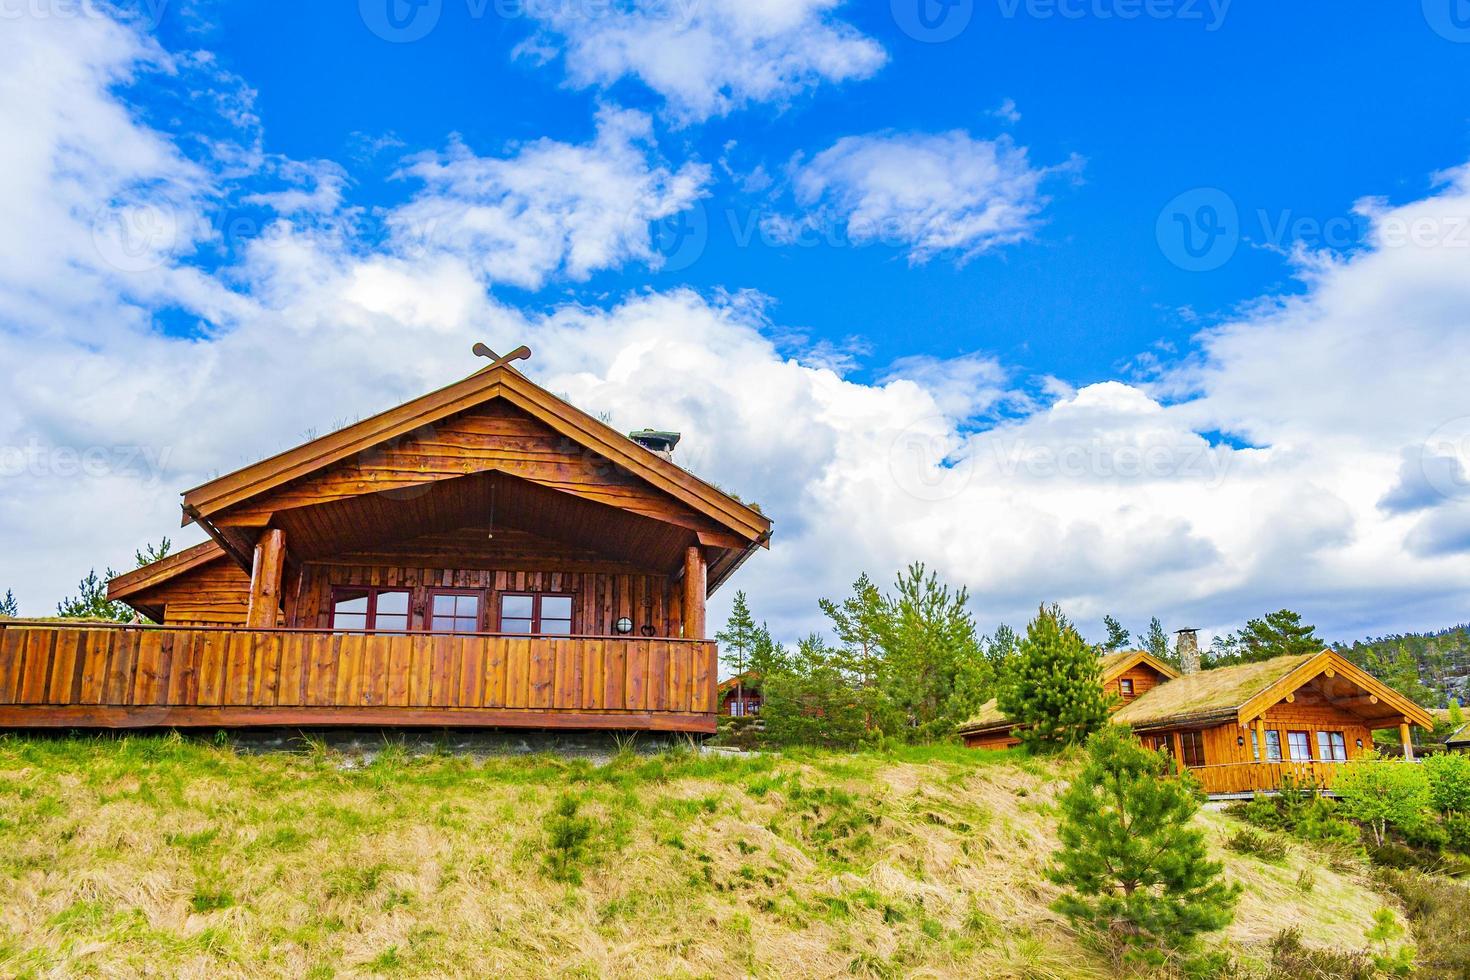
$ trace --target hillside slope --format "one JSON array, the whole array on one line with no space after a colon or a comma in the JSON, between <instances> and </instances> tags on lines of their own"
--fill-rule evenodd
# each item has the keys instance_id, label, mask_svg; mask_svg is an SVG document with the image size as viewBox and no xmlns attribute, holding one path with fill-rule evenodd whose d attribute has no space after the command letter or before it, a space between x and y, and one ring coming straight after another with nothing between
<instances>
[{"instance_id":1,"label":"hillside slope","mask_svg":"<svg viewBox=\"0 0 1470 980\"><path fill-rule=\"evenodd\" d=\"M829 754L741 759L689 755L619 756L606 766L549 758L410 757L392 748L365 764L326 752L249 756L168 736L95 741L0 738L0 974L239 976L425 975L722 976L1103 976L1107 972L1047 907L1056 892L1041 873L1054 843L1052 804L1066 765L955 749L928 749L881 756ZM1258 943L1293 923L1310 943L1360 949L1375 910L1390 903L1355 874L1318 867L1310 895L1296 881L1313 857L1298 850L1280 867L1228 854L1230 874L1250 885L1234 926L1220 939L1252 958ZM583 884L552 881L546 869L548 812L565 792L578 797L591 836L573 864ZM1217 838L1232 823L1226 817L1202 816Z\"/></svg>"}]
</instances>

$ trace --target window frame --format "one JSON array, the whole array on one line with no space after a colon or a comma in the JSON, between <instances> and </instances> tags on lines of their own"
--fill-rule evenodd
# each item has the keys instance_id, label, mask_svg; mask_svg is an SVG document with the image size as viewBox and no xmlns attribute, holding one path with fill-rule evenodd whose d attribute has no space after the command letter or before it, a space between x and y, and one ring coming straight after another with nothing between
<instances>
[{"instance_id":1,"label":"window frame","mask_svg":"<svg viewBox=\"0 0 1470 980\"><path fill-rule=\"evenodd\" d=\"M485 633L486 601L486 590L481 589L450 587L426 587L425 594L422 631L433 633L443 632L434 629L434 600L436 596L460 596L473 597L478 600L475 629L469 633ZM460 631L451 631L442 635L470 635ZM450 618L455 619L466 618L456 616Z\"/></svg>"},{"instance_id":2,"label":"window frame","mask_svg":"<svg viewBox=\"0 0 1470 980\"><path fill-rule=\"evenodd\" d=\"M1186 768L1197 768L1206 766L1203 733L1198 731L1179 731L1180 755Z\"/></svg>"},{"instance_id":3,"label":"window frame","mask_svg":"<svg viewBox=\"0 0 1470 980\"><path fill-rule=\"evenodd\" d=\"M1286 761L1283 744L1280 729L1266 729L1266 737L1265 758L1261 761L1272 762Z\"/></svg>"},{"instance_id":4,"label":"window frame","mask_svg":"<svg viewBox=\"0 0 1470 980\"><path fill-rule=\"evenodd\" d=\"M413 633L413 588L403 586L364 586L345 584L332 586L330 591L329 630L333 632L374 633ZM404 615L405 623L404 628L379 628L376 623L378 598L381 593L402 594L408 596ZM368 604L364 615L365 623L363 628L343 627L337 625L337 607L340 594L366 592ZM401 614L391 613L396 616Z\"/></svg>"},{"instance_id":5,"label":"window frame","mask_svg":"<svg viewBox=\"0 0 1470 980\"><path fill-rule=\"evenodd\" d=\"M1286 743L1290 756L1289 761L1297 762L1304 761L1314 761L1312 753L1312 732L1308 730L1288 730ZM1306 746L1307 758L1297 758L1293 741L1293 736L1299 736Z\"/></svg>"},{"instance_id":6,"label":"window frame","mask_svg":"<svg viewBox=\"0 0 1470 980\"><path fill-rule=\"evenodd\" d=\"M503 607L505 597L523 597L532 599L531 631L525 634L517 633L508 635L550 636L554 637L577 636L577 611L575 594L568 592L535 592L507 590L496 593L495 600L496 633L506 633L503 624L505 618ZM571 615L566 621L568 625L568 632L564 634L558 633L547 634L542 631L542 598L566 598L569 602ZM553 617L553 621L562 621L560 617ZM524 619L524 617L509 617L513 619Z\"/></svg>"},{"instance_id":7,"label":"window frame","mask_svg":"<svg viewBox=\"0 0 1470 980\"><path fill-rule=\"evenodd\" d=\"M1330 730L1320 730L1316 732L1317 738L1317 745L1320 761L1335 762L1348 762L1346 735L1344 731Z\"/></svg>"},{"instance_id":8,"label":"window frame","mask_svg":"<svg viewBox=\"0 0 1470 980\"><path fill-rule=\"evenodd\" d=\"M1121 697L1125 699L1131 699L1136 697L1133 678L1123 677L1119 679L1119 692Z\"/></svg>"}]
</instances>

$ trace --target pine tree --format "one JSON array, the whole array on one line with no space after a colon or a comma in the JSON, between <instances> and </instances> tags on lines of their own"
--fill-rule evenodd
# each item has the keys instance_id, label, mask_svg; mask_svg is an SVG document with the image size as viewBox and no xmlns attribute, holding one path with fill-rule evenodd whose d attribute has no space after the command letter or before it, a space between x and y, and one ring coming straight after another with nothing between
<instances>
[{"instance_id":1,"label":"pine tree","mask_svg":"<svg viewBox=\"0 0 1470 980\"><path fill-rule=\"evenodd\" d=\"M1110 703L1102 688L1100 659L1056 606L1042 606L1010 661L1007 674L998 694L998 707L1003 714L1019 723L1021 741L1032 751L1079 743L1107 722Z\"/></svg>"},{"instance_id":2,"label":"pine tree","mask_svg":"<svg viewBox=\"0 0 1470 980\"><path fill-rule=\"evenodd\" d=\"M1013 629L1002 622L996 629L995 633L984 646L986 658L990 662L992 675L998 677L1003 676L1010 659L1018 647L1019 641Z\"/></svg>"},{"instance_id":3,"label":"pine tree","mask_svg":"<svg viewBox=\"0 0 1470 980\"><path fill-rule=\"evenodd\" d=\"M136 567L141 568L167 557L171 553L172 545L171 539L165 536L157 546L150 543L143 549L135 550Z\"/></svg>"},{"instance_id":4,"label":"pine tree","mask_svg":"<svg viewBox=\"0 0 1470 980\"><path fill-rule=\"evenodd\" d=\"M1193 783L1171 777L1168 757L1144 748L1126 727L1109 725L1089 740L1086 765L1060 799L1061 819L1058 831L1062 846L1048 875L1069 890L1053 906L1076 923L1093 927L1122 946L1147 953L1151 947L1187 947L1195 935L1222 928L1231 921L1240 888L1221 880L1222 864L1209 860L1203 832L1190 826L1201 800Z\"/></svg>"},{"instance_id":5,"label":"pine tree","mask_svg":"<svg viewBox=\"0 0 1470 980\"><path fill-rule=\"evenodd\" d=\"M18 604L11 590L7 590L3 600L0 600L0 617L7 618L18 618L19 614L18 608Z\"/></svg>"},{"instance_id":6,"label":"pine tree","mask_svg":"<svg viewBox=\"0 0 1470 980\"><path fill-rule=\"evenodd\" d=\"M1104 651L1110 653L1119 651L1127 648L1131 640L1131 633L1122 627L1118 620L1109 615L1104 615L1104 626L1107 632L1107 637L1101 646Z\"/></svg>"},{"instance_id":7,"label":"pine tree","mask_svg":"<svg viewBox=\"0 0 1470 980\"><path fill-rule=\"evenodd\" d=\"M883 701L908 722L905 734L916 737L948 736L956 725L972 715L984 700L980 695L990 687L988 662L982 652L972 617L966 608L969 593L962 587L954 591L917 561L900 574L895 584L895 594L883 598L875 626L883 657L882 673Z\"/></svg>"},{"instance_id":8,"label":"pine tree","mask_svg":"<svg viewBox=\"0 0 1470 980\"><path fill-rule=\"evenodd\" d=\"M837 748L856 747L868 733L866 711L851 677L842 667L843 654L830 648L819 634L814 633L800 640L782 670L772 674L765 680L763 716L768 740L780 744L820 745Z\"/></svg>"},{"instance_id":9,"label":"pine tree","mask_svg":"<svg viewBox=\"0 0 1470 980\"><path fill-rule=\"evenodd\" d=\"M865 572L853 584L851 595L839 604L825 598L819 599L819 606L832 623L841 647L840 669L854 677L868 730L879 726L880 719L887 714L880 682L884 669L880 632L884 611L882 595Z\"/></svg>"},{"instance_id":10,"label":"pine tree","mask_svg":"<svg viewBox=\"0 0 1470 980\"><path fill-rule=\"evenodd\" d=\"M748 658L757 641L757 628L750 611L745 593L741 590L736 592L731 613L724 629L717 632L715 638L722 647L722 659L727 667L732 669L736 678L736 700L743 700Z\"/></svg>"},{"instance_id":11,"label":"pine tree","mask_svg":"<svg viewBox=\"0 0 1470 980\"><path fill-rule=\"evenodd\" d=\"M57 605L58 615L63 617L128 622L133 619L133 611L123 603L107 600L107 582L117 574L112 568L106 569L106 577L99 579L94 567L79 583L77 596L67 598Z\"/></svg>"},{"instance_id":12,"label":"pine tree","mask_svg":"<svg viewBox=\"0 0 1470 980\"><path fill-rule=\"evenodd\" d=\"M1317 637L1313 626L1302 624L1300 614L1287 609L1282 609L1258 619L1250 620L1240 634L1243 662L1256 662L1280 656L1320 653L1326 644Z\"/></svg>"},{"instance_id":13,"label":"pine tree","mask_svg":"<svg viewBox=\"0 0 1470 980\"><path fill-rule=\"evenodd\" d=\"M1167 636L1160 621L1157 617L1152 617L1148 629L1143 641L1144 649L1151 655L1158 659L1168 662L1172 661Z\"/></svg>"}]
</instances>

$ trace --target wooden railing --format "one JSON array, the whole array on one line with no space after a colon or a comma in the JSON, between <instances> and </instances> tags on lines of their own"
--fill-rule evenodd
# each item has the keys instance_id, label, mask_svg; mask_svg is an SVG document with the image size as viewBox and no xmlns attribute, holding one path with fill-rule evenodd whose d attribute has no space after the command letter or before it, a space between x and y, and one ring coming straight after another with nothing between
<instances>
[{"instance_id":1,"label":"wooden railing","mask_svg":"<svg viewBox=\"0 0 1470 980\"><path fill-rule=\"evenodd\" d=\"M1229 794L1279 790L1286 776L1297 786L1315 785L1318 790L1330 789L1335 776L1346 763L1340 762L1280 760L1276 761L1228 763L1193 767L1188 770L1199 779L1205 791L1210 794Z\"/></svg>"},{"instance_id":2,"label":"wooden railing","mask_svg":"<svg viewBox=\"0 0 1470 980\"><path fill-rule=\"evenodd\" d=\"M357 633L302 630L132 626L0 621L0 727L315 725L321 724L462 725L715 731L717 656L714 642L665 638L591 637L531 637L499 634Z\"/></svg>"}]
</instances>

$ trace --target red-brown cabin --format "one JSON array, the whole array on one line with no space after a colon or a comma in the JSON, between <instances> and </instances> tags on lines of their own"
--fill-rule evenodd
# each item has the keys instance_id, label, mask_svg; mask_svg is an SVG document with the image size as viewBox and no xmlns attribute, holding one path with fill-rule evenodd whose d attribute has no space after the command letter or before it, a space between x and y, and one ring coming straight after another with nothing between
<instances>
[{"instance_id":1,"label":"red-brown cabin","mask_svg":"<svg viewBox=\"0 0 1470 980\"><path fill-rule=\"evenodd\" d=\"M671 462L675 433L641 432L626 436L532 383L504 358L467 379L184 493L184 524L200 524L211 540L111 581L108 594L160 624L120 626L58 622L0 621L0 725L11 727L325 725L497 726L714 732L716 726L718 657L706 626L706 598L756 550L768 545L772 524L764 515Z\"/></svg>"}]
</instances>

